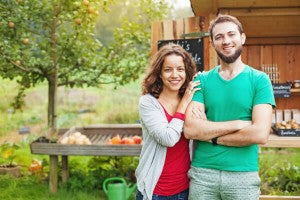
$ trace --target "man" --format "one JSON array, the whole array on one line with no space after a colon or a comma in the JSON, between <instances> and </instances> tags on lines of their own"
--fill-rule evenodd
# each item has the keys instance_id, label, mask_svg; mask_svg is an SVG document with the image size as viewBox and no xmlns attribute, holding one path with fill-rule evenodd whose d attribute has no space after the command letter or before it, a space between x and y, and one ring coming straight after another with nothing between
<instances>
[{"instance_id":1,"label":"man","mask_svg":"<svg viewBox=\"0 0 300 200\"><path fill-rule=\"evenodd\" d=\"M220 60L220 65L207 72L201 74L197 76L196 80L200 80L201 84L201 90L196 92L186 112L184 131L186 137L197 141L197 145L195 150L191 168L189 171L190 183L189 199L194 200L213 200L217 199L228 200L250 200L259 199L260 189L260 179L258 173L258 144L263 144L267 142L271 125L272 106L275 106L275 102L271 82L267 75L243 63L241 59L242 45L245 43L246 37L241 24L235 17L227 15L219 15L216 19L211 22L209 30L211 42L217 53Z\"/></svg>"}]
</instances>

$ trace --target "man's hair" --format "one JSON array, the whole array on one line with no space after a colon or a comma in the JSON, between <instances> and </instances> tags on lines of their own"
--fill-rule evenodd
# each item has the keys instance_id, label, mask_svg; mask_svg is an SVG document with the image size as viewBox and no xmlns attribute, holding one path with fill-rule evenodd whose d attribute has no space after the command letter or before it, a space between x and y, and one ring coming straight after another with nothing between
<instances>
[{"instance_id":1,"label":"man's hair","mask_svg":"<svg viewBox=\"0 0 300 200\"><path fill-rule=\"evenodd\" d=\"M193 80L193 77L196 72L196 66L194 61L190 54L184 49L179 45L169 43L160 48L160 49L155 55L150 65L150 68L142 83L142 94L146 94L149 93L155 97L158 98L163 88L163 84L162 80L160 76L161 75L162 67L166 57L170 55L175 55L180 56L183 58L184 68L185 66L186 79L184 83L180 89L179 90L179 96L182 97L190 81Z\"/></svg>"},{"instance_id":2,"label":"man's hair","mask_svg":"<svg viewBox=\"0 0 300 200\"><path fill-rule=\"evenodd\" d=\"M238 29L240 33L240 34L244 33L242 25L236 17L229 15L225 15L219 14L215 19L210 22L209 31L212 42L213 40L213 34L212 36L213 28L214 28L216 24L227 22L231 22L237 25Z\"/></svg>"}]
</instances>

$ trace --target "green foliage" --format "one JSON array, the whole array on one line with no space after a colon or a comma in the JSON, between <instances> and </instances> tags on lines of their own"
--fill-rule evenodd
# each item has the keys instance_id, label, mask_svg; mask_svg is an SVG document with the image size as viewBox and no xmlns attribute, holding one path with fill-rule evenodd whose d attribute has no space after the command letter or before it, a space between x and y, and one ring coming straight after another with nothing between
<instances>
[{"instance_id":1,"label":"green foliage","mask_svg":"<svg viewBox=\"0 0 300 200\"><path fill-rule=\"evenodd\" d=\"M132 3L137 11L134 20L129 20L124 17L120 28L114 30L114 42L109 46L104 47L94 34L95 25L99 10L104 12L109 11L108 6L116 1L98 0L83 1L79 0L59 0L47 1L33 0L29 1L3 0L0 5L0 76L4 78L15 79L23 88L16 97L15 108L20 108L25 87L26 89L44 81L48 82L49 89L48 116L48 125L52 128L56 128L56 101L56 86L78 87L89 86L97 86L101 84L114 83L123 85L137 78L147 64L150 44L150 33L151 21L162 18L167 8L163 1L141 0L136 0Z\"/></svg>"},{"instance_id":2,"label":"green foliage","mask_svg":"<svg viewBox=\"0 0 300 200\"><path fill-rule=\"evenodd\" d=\"M148 63L148 60L150 48L151 26L151 22L162 19L165 17L168 10L169 9L167 5L164 1L142 0L133 0L130 5L134 8L133 10L132 17L127 18L122 16L122 25L118 28L113 31L114 42L110 44L110 46L102 48L111 66L116 66L109 69L115 76L112 77L114 82L120 83L122 85L132 80L135 80L139 78L139 74L143 72Z\"/></svg>"},{"instance_id":3,"label":"green foliage","mask_svg":"<svg viewBox=\"0 0 300 200\"><path fill-rule=\"evenodd\" d=\"M98 188L99 182L91 173L87 173L81 170L71 170L70 174L70 178L68 180L63 186L63 187L72 192L75 192L79 190L90 191L90 192Z\"/></svg>"},{"instance_id":4,"label":"green foliage","mask_svg":"<svg viewBox=\"0 0 300 200\"><path fill-rule=\"evenodd\" d=\"M287 162L283 163L276 164L270 167L269 168L266 172L262 178L265 184L266 185L262 188L267 191L265 192L272 193L272 191L280 192L282 194L289 194L300 195L300 168Z\"/></svg>"},{"instance_id":5,"label":"green foliage","mask_svg":"<svg viewBox=\"0 0 300 200\"><path fill-rule=\"evenodd\" d=\"M25 87L23 86L22 85L19 89L18 93L15 97L13 103L11 104L14 110L16 110L21 109L24 104L24 99L25 95L24 90L25 92Z\"/></svg>"},{"instance_id":6,"label":"green foliage","mask_svg":"<svg viewBox=\"0 0 300 200\"><path fill-rule=\"evenodd\" d=\"M5 0L1 2L1 24L6 25L0 27L0 43L1 63L0 61L1 76L7 78L22 77L17 81L26 87L28 87L49 78L56 70L61 84L72 85L71 81L65 82L67 78L76 76L77 72L90 67L96 69L95 64L99 58L97 50L102 46L90 36L93 33L96 16L87 12L87 6L81 4L80 1L62 1L58 0L52 1L41 1L37 0L18 2L14 0ZM90 6L97 9L101 7L106 7L102 1L95 1L91 0ZM78 24L74 21L80 18L82 22ZM9 27L9 23L13 23L14 27ZM75 66L81 65L79 70Z\"/></svg>"},{"instance_id":7,"label":"green foliage","mask_svg":"<svg viewBox=\"0 0 300 200\"><path fill-rule=\"evenodd\" d=\"M139 158L137 157L131 157L125 156L127 157L111 156L103 156L99 157L95 157L91 158L88 164L88 167L93 175L99 182L98 188L102 187L103 182L106 178L113 177L121 177L125 178L128 182L135 183L136 181L135 174L135 170L138 164Z\"/></svg>"},{"instance_id":8,"label":"green foliage","mask_svg":"<svg viewBox=\"0 0 300 200\"><path fill-rule=\"evenodd\" d=\"M133 21L123 18L122 26L114 31L115 41L110 47L103 47L100 41L93 35L97 17L95 13L100 9L104 11L108 10L108 6L114 3L114 1L98 0L90 0L89 6L83 5L81 1L68 1L62 0L48 1L32 0L19 3L15 0L5 0L0 3L1 9L0 14L1 18L0 35L0 76L12 79L19 76L18 82L27 88L45 80L50 81L52 73L57 73L58 81L58 85L66 85L71 87L84 85L95 86L105 83L118 82L122 84L137 79L139 73L145 67L149 49L151 20L161 19L166 11L165 5L161 2L155 3L150 0L135 1L133 4L136 10L135 17ZM14 23L14 27L9 27L9 22ZM30 43L25 43L23 39L28 39ZM88 11L91 7L93 12Z\"/></svg>"},{"instance_id":9,"label":"green foliage","mask_svg":"<svg viewBox=\"0 0 300 200\"><path fill-rule=\"evenodd\" d=\"M18 145L14 143L4 143L0 145L0 150L2 158L3 159L4 159L5 164L9 166L13 166L14 165L13 162L16 156L15 151L20 148L19 145Z\"/></svg>"},{"instance_id":10,"label":"green foliage","mask_svg":"<svg viewBox=\"0 0 300 200\"><path fill-rule=\"evenodd\" d=\"M300 161L299 157L300 149L273 148L262 148L262 152L260 154L259 165L260 163L260 169L259 171L260 175L262 184L261 188L262 194L281 195L300 195L300 170L298 166Z\"/></svg>"}]
</instances>

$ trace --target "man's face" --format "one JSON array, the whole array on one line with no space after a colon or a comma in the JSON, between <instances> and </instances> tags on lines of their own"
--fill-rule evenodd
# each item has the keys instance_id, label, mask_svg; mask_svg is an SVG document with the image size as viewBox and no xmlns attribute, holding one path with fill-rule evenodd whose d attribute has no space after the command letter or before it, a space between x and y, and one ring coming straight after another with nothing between
<instances>
[{"instance_id":1,"label":"man's face","mask_svg":"<svg viewBox=\"0 0 300 200\"><path fill-rule=\"evenodd\" d=\"M244 33L240 34L239 29L238 31L238 26L232 22L225 22L217 24L216 24L212 32L213 36L213 40L212 42L215 49L218 55L222 61L229 64L235 62L237 58L239 58L241 54L242 50L242 46L244 43L246 38Z\"/></svg>"}]
</instances>

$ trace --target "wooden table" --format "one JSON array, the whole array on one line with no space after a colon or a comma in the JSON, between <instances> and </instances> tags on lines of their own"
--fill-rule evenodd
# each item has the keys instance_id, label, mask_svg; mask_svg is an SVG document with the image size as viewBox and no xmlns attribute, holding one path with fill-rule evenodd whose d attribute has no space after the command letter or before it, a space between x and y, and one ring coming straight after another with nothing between
<instances>
[{"instance_id":1,"label":"wooden table","mask_svg":"<svg viewBox=\"0 0 300 200\"><path fill-rule=\"evenodd\" d=\"M49 180L49 188L51 193L57 193L57 186L58 178L57 172L58 160L58 156L61 156L62 160L62 182L66 182L69 176L68 165L68 156L72 155L83 156L139 156L142 146L143 145L110 145L104 144L108 139L118 134L122 137L129 137L135 135L142 135L141 125L137 124L103 124L105 125L93 126L89 126L75 129L85 135L89 138L92 143L91 145L62 144L54 143L45 143L33 142L30 146L32 154L36 154L49 155L50 159ZM60 129L58 135L60 136L64 134L68 129Z\"/></svg>"},{"instance_id":2,"label":"wooden table","mask_svg":"<svg viewBox=\"0 0 300 200\"><path fill-rule=\"evenodd\" d=\"M109 145L105 144L105 141L118 133L122 137L142 134L141 127L139 124L106 124L108 125L92 126L84 127L75 129L88 136L87 137L91 139L92 145L65 145L54 143L36 143L34 142L30 144L32 154L41 154L50 156L50 168L49 187L51 193L57 193L57 188L58 176L57 174L58 156L61 156L62 160L62 182L67 181L69 175L68 168L68 156L71 155L87 156L85 155L94 156L139 156L142 146L143 145ZM271 133L268 142L264 145L260 145L260 147L279 147L296 148L300 148L300 137L281 137ZM68 130L67 129L59 130L59 135L61 135Z\"/></svg>"},{"instance_id":3,"label":"wooden table","mask_svg":"<svg viewBox=\"0 0 300 200\"><path fill-rule=\"evenodd\" d=\"M295 137L283 136L279 136L273 133L273 130L270 134L268 142L264 145L260 145L260 147L270 147L287 148L300 148L300 137Z\"/></svg>"}]
</instances>

